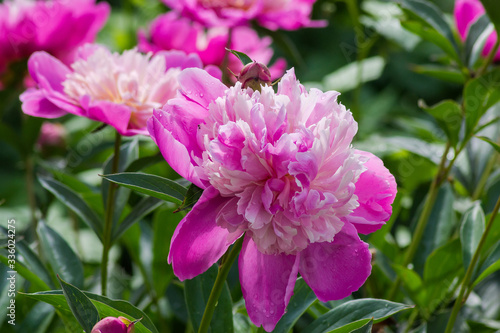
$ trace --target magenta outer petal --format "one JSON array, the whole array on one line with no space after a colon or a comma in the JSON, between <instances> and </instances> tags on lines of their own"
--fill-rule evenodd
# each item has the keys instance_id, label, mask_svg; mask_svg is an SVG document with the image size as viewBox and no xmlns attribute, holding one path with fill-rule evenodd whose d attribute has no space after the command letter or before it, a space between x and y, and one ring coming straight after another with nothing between
<instances>
[{"instance_id":1,"label":"magenta outer petal","mask_svg":"<svg viewBox=\"0 0 500 333\"><path fill-rule=\"evenodd\" d=\"M369 160L363 165L368 169L360 175L360 177L356 183L355 193L358 197L359 206L348 216L345 219L354 225L359 233L366 234L373 232L381 228L390 217L392 213L392 204L396 195L397 187L394 176L385 168L381 159L374 155L368 152L356 150L357 154L365 156Z\"/></svg>"},{"instance_id":2,"label":"magenta outer petal","mask_svg":"<svg viewBox=\"0 0 500 333\"><path fill-rule=\"evenodd\" d=\"M70 69L59 60L56 58L43 51L36 52L29 58L28 67L30 74L33 79L40 87L40 89L52 90L60 93L64 93L64 89L62 84L67 75L71 73Z\"/></svg>"},{"instance_id":3,"label":"magenta outer petal","mask_svg":"<svg viewBox=\"0 0 500 333\"><path fill-rule=\"evenodd\" d=\"M243 244L239 259L239 272L242 291L249 317L255 325L262 326L268 332L272 331L279 320L283 315L293 292L299 266L299 256L281 254L277 255L267 255L260 252L249 235L246 235Z\"/></svg>"},{"instance_id":4,"label":"magenta outer petal","mask_svg":"<svg viewBox=\"0 0 500 333\"><path fill-rule=\"evenodd\" d=\"M65 115L67 112L58 107L49 101L42 92L36 89L29 89L20 95L20 99L22 102L22 109L25 114L36 117L46 118L48 119L57 118Z\"/></svg>"},{"instance_id":5,"label":"magenta outer petal","mask_svg":"<svg viewBox=\"0 0 500 333\"><path fill-rule=\"evenodd\" d=\"M337 234L331 243L326 242L310 244L307 248L300 253L300 263L299 272L306 282L312 289L320 301L339 300L348 296L362 286L370 274L371 270L371 256L367 244L360 240L354 227L346 222L341 231Z\"/></svg>"},{"instance_id":6,"label":"magenta outer petal","mask_svg":"<svg viewBox=\"0 0 500 333\"><path fill-rule=\"evenodd\" d=\"M132 112L128 106L122 104L118 104L106 101L100 101L90 105L87 109L87 117L93 120L99 121L110 125L116 128L117 131L122 135L129 136L134 134L128 132L128 126Z\"/></svg>"},{"instance_id":7,"label":"magenta outer petal","mask_svg":"<svg viewBox=\"0 0 500 333\"><path fill-rule=\"evenodd\" d=\"M209 104L214 101L219 97L222 97L227 87L221 82L202 69L196 68L187 68L179 76L179 81L181 88L181 93L188 99L193 101L206 108L208 108Z\"/></svg>"},{"instance_id":8,"label":"magenta outer petal","mask_svg":"<svg viewBox=\"0 0 500 333\"><path fill-rule=\"evenodd\" d=\"M179 224L173 235L169 254L168 258L168 262L172 264L175 275L181 280L190 279L204 272L216 262L225 253L228 248L242 233L242 230L231 234L227 229L220 227L216 224L216 217L219 211L226 203L231 198L225 198L221 196L217 190L210 186L204 191L202 196L193 208Z\"/></svg>"},{"instance_id":9,"label":"magenta outer petal","mask_svg":"<svg viewBox=\"0 0 500 333\"><path fill-rule=\"evenodd\" d=\"M173 128L177 124L168 122L166 118L171 116L164 111L160 110L154 110L153 115L148 121L147 126L151 137L156 143L165 159L174 170L182 176L199 187L205 189L208 184L200 178L195 167L194 161L191 158L190 154L198 143L190 141L196 140L196 134L192 135L179 126ZM174 137L173 131L178 132L177 137ZM194 124L195 129L198 124ZM197 104L189 103L195 106ZM178 110L174 108L173 111ZM198 150L201 154L199 147Z\"/></svg>"}]
</instances>

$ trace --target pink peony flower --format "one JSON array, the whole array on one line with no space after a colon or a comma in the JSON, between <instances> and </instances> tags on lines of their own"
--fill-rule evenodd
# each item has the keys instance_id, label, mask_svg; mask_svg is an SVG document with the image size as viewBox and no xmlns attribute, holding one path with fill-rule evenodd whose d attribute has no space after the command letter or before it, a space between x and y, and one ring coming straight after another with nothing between
<instances>
[{"instance_id":1,"label":"pink peony flower","mask_svg":"<svg viewBox=\"0 0 500 333\"><path fill-rule=\"evenodd\" d=\"M120 134L128 136L139 134L147 134L146 121L152 114L154 108L160 107L176 95L179 86L177 78L182 69L189 67L201 67L202 63L196 54L188 55L180 51L161 52L154 56L141 54L135 50L128 50L122 54L112 53L104 47L88 44L79 49L78 57L70 68L55 58L44 52L36 52L29 58L28 67L31 75L38 87L29 89L20 96L23 112L29 115L46 118L56 118L69 113L99 121L115 127ZM220 75L218 68L208 68L215 75Z\"/></svg>"},{"instance_id":2,"label":"pink peony flower","mask_svg":"<svg viewBox=\"0 0 500 333\"><path fill-rule=\"evenodd\" d=\"M92 329L91 333L134 333L135 329L134 323L124 317L106 317L98 322Z\"/></svg>"},{"instance_id":3,"label":"pink peony flower","mask_svg":"<svg viewBox=\"0 0 500 333\"><path fill-rule=\"evenodd\" d=\"M66 137L66 132L65 128L62 124L58 123L44 122L41 127L39 136L37 141L37 145L41 148L46 147L56 146L61 147L59 146L64 146Z\"/></svg>"},{"instance_id":4,"label":"pink peony flower","mask_svg":"<svg viewBox=\"0 0 500 333\"><path fill-rule=\"evenodd\" d=\"M485 10L483 6L479 0L456 0L455 3L454 14L457 27L459 34L464 41L469 31L470 26L480 17L485 14ZM483 56L485 56L489 54L497 40L497 33L494 31L488 38L485 44L484 48L482 52ZM494 59L496 60L500 60L500 51L498 51Z\"/></svg>"},{"instance_id":5,"label":"pink peony flower","mask_svg":"<svg viewBox=\"0 0 500 333\"><path fill-rule=\"evenodd\" d=\"M187 53L198 53L204 65L214 65L220 68L223 64L228 37L228 29L222 27L206 29L200 24L183 17L174 12L170 12L156 18L151 24L148 33L141 31L138 36L139 41L138 46L141 51L155 53L164 50L181 50ZM230 48L244 53L254 60L268 65L273 55L273 51L271 47L272 39L268 37L260 38L254 30L248 27L242 26L233 29ZM277 79L283 75L286 65L286 61L280 58L269 68L273 79ZM239 73L243 67L240 60L230 53L228 67L233 73Z\"/></svg>"},{"instance_id":6,"label":"pink peony flower","mask_svg":"<svg viewBox=\"0 0 500 333\"><path fill-rule=\"evenodd\" d=\"M317 0L205 0L162 0L165 4L185 16L199 22L208 27L222 26L225 27L231 27L248 24L249 20L255 20L261 25L272 30L282 29L289 30L295 30L304 27L322 27L326 25L326 21L311 21L309 17L311 13L313 4Z\"/></svg>"},{"instance_id":7,"label":"pink peony flower","mask_svg":"<svg viewBox=\"0 0 500 333\"><path fill-rule=\"evenodd\" d=\"M13 0L0 3L0 73L4 72L10 62L28 58L33 52L43 50L53 55L66 63L70 63L73 59L75 49L79 46L94 40L98 32L103 26L109 14L110 8L108 4L102 2L96 5L95 0L81 0L77 2L65 0L33 1L29 0Z\"/></svg>"},{"instance_id":8,"label":"pink peony flower","mask_svg":"<svg viewBox=\"0 0 500 333\"><path fill-rule=\"evenodd\" d=\"M358 233L370 233L380 228L390 217L396 190L396 182L380 159L370 153L353 149L350 143L358 128L350 112L337 102L338 93L331 91L324 93L316 89L306 90L296 79L293 70L289 70L279 83L277 94L271 86L263 86L260 92L242 88L239 81L235 87L228 88L201 70L188 68L180 74L180 97L171 100L148 121L148 130L168 163L181 175L204 190L199 201L180 223L173 236L168 259L180 280L190 279L203 272L216 262L237 238L245 237L239 259L240 280L249 316L256 325L270 332L283 314L291 296L299 272L321 301L342 299L358 289L371 273L369 245L359 240Z\"/></svg>"}]
</instances>

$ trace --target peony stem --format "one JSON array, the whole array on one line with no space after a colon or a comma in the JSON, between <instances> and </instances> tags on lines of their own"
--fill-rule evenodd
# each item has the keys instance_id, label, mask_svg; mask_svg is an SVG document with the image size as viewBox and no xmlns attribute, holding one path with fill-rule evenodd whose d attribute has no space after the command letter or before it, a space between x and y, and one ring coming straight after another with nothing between
<instances>
[{"instance_id":1,"label":"peony stem","mask_svg":"<svg viewBox=\"0 0 500 333\"><path fill-rule=\"evenodd\" d=\"M422 238L435 201L441 184L447 176L449 171L451 170L451 165L446 168L445 166L448 153L450 149L450 143L449 140L441 159L436 177L432 180L431 186L427 195L422 212L418 220L414 235L409 248L404 259L403 264L405 268L408 264L412 262L414 256ZM388 299L394 299L399 288L401 281L398 275L389 294Z\"/></svg>"},{"instance_id":2,"label":"peony stem","mask_svg":"<svg viewBox=\"0 0 500 333\"><path fill-rule=\"evenodd\" d=\"M205 308L201 323L199 327L198 333L204 333L208 332L211 320L217 303L223 288L225 282L231 267L234 261L238 255L241 249L244 237L242 236L236 241L229 252L228 256L224 256L224 259L219 267L218 274Z\"/></svg>"},{"instance_id":3,"label":"peony stem","mask_svg":"<svg viewBox=\"0 0 500 333\"><path fill-rule=\"evenodd\" d=\"M107 294L107 280L109 253L111 246L111 237L114 213L115 193L117 186L116 184L110 182L108 191L103 236L102 243L103 241L103 249L101 267L101 294L105 297ZM117 173L120 155L121 135L116 131L114 150L111 173Z\"/></svg>"},{"instance_id":4,"label":"peony stem","mask_svg":"<svg viewBox=\"0 0 500 333\"><path fill-rule=\"evenodd\" d=\"M468 267L465 275L463 280L461 284L461 288L458 296L455 301L445 332L446 333L451 333L457 317L462 305L467 299L468 294L465 298L464 296L473 274L476 264L479 259L481 250L485 242L491 228L500 208L500 197L499 197L494 208L489 220L483 233L473 257Z\"/></svg>"},{"instance_id":5,"label":"peony stem","mask_svg":"<svg viewBox=\"0 0 500 333\"><path fill-rule=\"evenodd\" d=\"M230 87L231 83L230 76L228 67L229 63L229 57L230 51L227 50L231 49L232 42L233 28L229 28L228 31L228 37L226 45L226 48L222 64L221 63L222 78L222 82Z\"/></svg>"}]
</instances>

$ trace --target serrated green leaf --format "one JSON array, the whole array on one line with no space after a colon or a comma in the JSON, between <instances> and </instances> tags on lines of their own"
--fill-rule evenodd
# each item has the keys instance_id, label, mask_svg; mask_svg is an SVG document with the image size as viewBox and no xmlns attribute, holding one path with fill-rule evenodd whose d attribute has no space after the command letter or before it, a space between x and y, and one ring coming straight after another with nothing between
<instances>
[{"instance_id":1,"label":"serrated green leaf","mask_svg":"<svg viewBox=\"0 0 500 333\"><path fill-rule=\"evenodd\" d=\"M293 295L290 300L287 306L287 311L282 317L277 324L273 332L276 333L285 333L290 332L297 321L302 315L316 300L316 296L309 286L305 282L302 278L298 278L296 282Z\"/></svg>"},{"instance_id":2,"label":"serrated green leaf","mask_svg":"<svg viewBox=\"0 0 500 333\"><path fill-rule=\"evenodd\" d=\"M398 312L408 309L412 307L405 304L391 302L385 300L365 298L347 302L331 310L327 313L316 320L305 328L303 332L320 333L342 327L356 321L363 319L369 319L373 318L375 323L381 321L393 315Z\"/></svg>"},{"instance_id":3,"label":"serrated green leaf","mask_svg":"<svg viewBox=\"0 0 500 333\"><path fill-rule=\"evenodd\" d=\"M216 263L204 273L192 279L184 281L185 285L184 291L186 303L191 321L195 332L198 331L207 302L218 274L218 267ZM232 299L226 281L220 296L211 321L209 332L215 333L220 332L233 332Z\"/></svg>"},{"instance_id":4,"label":"serrated green leaf","mask_svg":"<svg viewBox=\"0 0 500 333\"><path fill-rule=\"evenodd\" d=\"M43 187L53 194L64 204L76 213L88 226L92 228L98 237L102 239L103 228L101 220L83 199L80 195L56 180L39 176L38 178Z\"/></svg>"},{"instance_id":5,"label":"serrated green leaf","mask_svg":"<svg viewBox=\"0 0 500 333\"><path fill-rule=\"evenodd\" d=\"M464 213L462 219L460 232L460 236L464 269L467 270L468 267L476 250L485 228L485 218L484 213L478 201L473 206Z\"/></svg>"},{"instance_id":6,"label":"serrated green leaf","mask_svg":"<svg viewBox=\"0 0 500 333\"><path fill-rule=\"evenodd\" d=\"M42 221L40 221L37 230L45 256L48 260L54 272L60 276L69 283L79 288L83 288L83 279L84 275L83 266L80 260L69 245L66 242L57 232L48 226Z\"/></svg>"},{"instance_id":7,"label":"serrated green leaf","mask_svg":"<svg viewBox=\"0 0 500 333\"><path fill-rule=\"evenodd\" d=\"M184 187L173 181L159 176L140 173L125 172L121 173L106 175L101 176L108 180L136 191L142 193L167 201L179 204L183 201L188 190Z\"/></svg>"},{"instance_id":8,"label":"serrated green leaf","mask_svg":"<svg viewBox=\"0 0 500 333\"><path fill-rule=\"evenodd\" d=\"M86 333L91 333L92 329L99 320L100 319L99 314L96 308L87 296L81 291L76 287L72 285L67 283L58 277L62 290L64 296L69 307L71 311Z\"/></svg>"}]
</instances>

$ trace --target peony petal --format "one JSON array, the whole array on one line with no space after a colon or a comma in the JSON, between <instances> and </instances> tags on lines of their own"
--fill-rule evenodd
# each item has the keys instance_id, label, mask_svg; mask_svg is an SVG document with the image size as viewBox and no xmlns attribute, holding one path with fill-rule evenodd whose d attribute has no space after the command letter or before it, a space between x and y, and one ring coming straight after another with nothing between
<instances>
[{"instance_id":1,"label":"peony petal","mask_svg":"<svg viewBox=\"0 0 500 333\"><path fill-rule=\"evenodd\" d=\"M116 128L117 131L122 135L128 136L133 134L128 133L128 127L132 111L128 106L122 104L118 104L106 101L100 101L90 105L87 109L87 117L93 120L99 121L110 125Z\"/></svg>"},{"instance_id":2,"label":"peony petal","mask_svg":"<svg viewBox=\"0 0 500 333\"><path fill-rule=\"evenodd\" d=\"M278 255L267 255L260 252L251 238L248 234L245 237L239 259L239 271L243 297L244 297L248 314L253 323L258 326L262 325L265 330L269 332L273 330L276 324L283 315L293 292L299 265L299 256L282 254Z\"/></svg>"},{"instance_id":3,"label":"peony petal","mask_svg":"<svg viewBox=\"0 0 500 333\"><path fill-rule=\"evenodd\" d=\"M56 91L60 93L64 93L64 88L62 84L65 80L67 75L71 73L70 69L59 60L45 52L41 51L42 52L36 52L28 59L28 69L31 76L41 89L52 91Z\"/></svg>"},{"instance_id":4,"label":"peony petal","mask_svg":"<svg viewBox=\"0 0 500 333\"><path fill-rule=\"evenodd\" d=\"M195 102L208 109L209 104L214 101L219 97L222 97L227 87L221 82L202 69L194 68L187 68L179 76L179 82L181 86L181 92L186 98Z\"/></svg>"},{"instance_id":5,"label":"peony petal","mask_svg":"<svg viewBox=\"0 0 500 333\"><path fill-rule=\"evenodd\" d=\"M300 263L299 272L307 283L312 289L320 301L338 300L346 297L361 287L371 273L371 256L367 244L360 240L354 227L350 223L345 223L341 231L337 234L331 243L326 242L310 244L307 248L300 253Z\"/></svg>"},{"instance_id":6,"label":"peony petal","mask_svg":"<svg viewBox=\"0 0 500 333\"><path fill-rule=\"evenodd\" d=\"M203 193L199 200L192 209L179 224L173 235L169 254L168 258L168 262L172 264L175 275L181 280L190 279L204 272L216 262L226 251L229 247L242 233L242 231L238 231L231 233L226 229L221 227L216 224L216 217L218 213L230 198L223 198L216 189L210 186Z\"/></svg>"},{"instance_id":7,"label":"peony petal","mask_svg":"<svg viewBox=\"0 0 500 333\"><path fill-rule=\"evenodd\" d=\"M374 155L368 152L356 150L357 155L367 156L368 160L364 165L367 169L360 176L355 185L356 186L355 193L358 197L359 206L348 216L345 219L354 225L359 233L366 234L373 232L381 228L390 217L392 213L392 204L396 195L397 187L394 176L385 168L381 159Z\"/></svg>"},{"instance_id":8,"label":"peony petal","mask_svg":"<svg viewBox=\"0 0 500 333\"><path fill-rule=\"evenodd\" d=\"M64 110L63 110L49 101L45 96L43 92L36 89L29 89L20 95L20 99L22 102L22 109L24 113L31 116L51 119L60 117L68 113Z\"/></svg>"}]
</instances>

